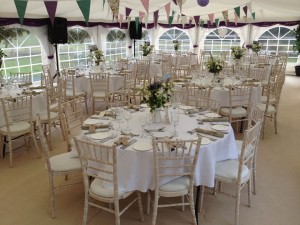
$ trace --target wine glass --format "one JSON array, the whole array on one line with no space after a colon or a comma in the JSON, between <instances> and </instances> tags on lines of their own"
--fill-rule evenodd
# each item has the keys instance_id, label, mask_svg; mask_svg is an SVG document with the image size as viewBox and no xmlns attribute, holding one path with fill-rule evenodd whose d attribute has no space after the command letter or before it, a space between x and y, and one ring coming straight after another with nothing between
<instances>
[{"instance_id":1,"label":"wine glass","mask_svg":"<svg viewBox=\"0 0 300 225\"><path fill-rule=\"evenodd\" d=\"M130 111L131 110L127 110L125 111L124 112L124 119L127 121L126 130L129 131L129 121L132 117L132 115Z\"/></svg>"},{"instance_id":2,"label":"wine glass","mask_svg":"<svg viewBox=\"0 0 300 225\"><path fill-rule=\"evenodd\" d=\"M10 97L10 91L12 87L12 85L10 81L11 80L6 80L4 84L4 89L6 89L6 97Z\"/></svg>"},{"instance_id":3,"label":"wine glass","mask_svg":"<svg viewBox=\"0 0 300 225\"><path fill-rule=\"evenodd\" d=\"M118 107L117 109L116 107L116 120L119 125L118 128L119 131L121 131L121 127L120 123L122 122L123 118L123 109Z\"/></svg>"},{"instance_id":4,"label":"wine glass","mask_svg":"<svg viewBox=\"0 0 300 225\"><path fill-rule=\"evenodd\" d=\"M174 131L174 135L176 138L177 134L176 128L179 123L179 113L177 109L175 109L171 114L171 124L173 125Z\"/></svg>"}]
</instances>

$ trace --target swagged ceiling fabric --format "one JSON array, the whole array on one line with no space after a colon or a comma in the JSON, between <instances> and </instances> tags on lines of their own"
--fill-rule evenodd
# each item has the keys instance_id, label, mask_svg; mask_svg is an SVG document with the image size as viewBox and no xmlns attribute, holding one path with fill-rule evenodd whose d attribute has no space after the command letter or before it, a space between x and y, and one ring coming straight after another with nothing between
<instances>
[{"instance_id":1,"label":"swagged ceiling fabric","mask_svg":"<svg viewBox=\"0 0 300 225\"><path fill-rule=\"evenodd\" d=\"M273 22L288 21L300 21L300 0L224 0L210 0L208 5L205 7L200 7L197 2L197 0L182 0L183 4L181 14L186 15L187 19L194 16L200 16L200 19L206 22L209 20L208 14L214 13L214 18L219 18L221 22L223 19L222 11L228 10L229 21L233 22L235 17L234 12L234 8L240 6L241 17L237 22L242 23ZM158 22L167 24L168 22L165 7L166 4L171 3L171 9L170 16L175 11L173 23L182 23L177 21L178 15L180 12L178 5L174 4L174 0L149 0L149 13L148 22L153 23L153 13L159 9L159 18ZM117 22L112 20L113 16L107 0L91 0L90 15L89 22L103 22L108 23ZM68 21L84 21L84 18L77 4L76 0L57 0L58 3L56 13L56 17L64 17L68 19ZM44 0L28 0L28 2L25 14L25 19L36 19L49 18L45 7ZM120 0L119 13L124 15L123 22L126 22L125 15L125 7L132 9L130 14L131 20L139 16L139 12L147 13L141 1L142 0ZM18 18L18 14L16 8L14 0L0 0L0 19L9 18ZM242 8L247 5L251 5L251 11L255 13L255 21L249 12L246 19ZM105 4L103 8L103 1L105 1Z\"/></svg>"}]
</instances>

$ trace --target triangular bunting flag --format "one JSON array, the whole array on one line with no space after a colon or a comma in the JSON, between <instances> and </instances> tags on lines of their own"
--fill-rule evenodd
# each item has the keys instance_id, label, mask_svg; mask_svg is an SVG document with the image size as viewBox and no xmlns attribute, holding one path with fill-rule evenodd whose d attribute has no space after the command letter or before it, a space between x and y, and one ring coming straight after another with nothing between
<instances>
[{"instance_id":1,"label":"triangular bunting flag","mask_svg":"<svg viewBox=\"0 0 300 225\"><path fill-rule=\"evenodd\" d=\"M246 6L244 6L243 9L244 12L246 17L247 17L247 15L248 7Z\"/></svg>"},{"instance_id":2,"label":"triangular bunting flag","mask_svg":"<svg viewBox=\"0 0 300 225\"><path fill-rule=\"evenodd\" d=\"M185 26L186 20L187 20L185 15L182 15L181 18L182 27L184 28Z\"/></svg>"},{"instance_id":3,"label":"triangular bunting flag","mask_svg":"<svg viewBox=\"0 0 300 225\"><path fill-rule=\"evenodd\" d=\"M132 10L132 9L126 7L125 9L126 19L127 19L130 14Z\"/></svg>"},{"instance_id":4,"label":"triangular bunting flag","mask_svg":"<svg viewBox=\"0 0 300 225\"><path fill-rule=\"evenodd\" d=\"M211 24L210 20L208 20L207 23L207 28L210 28Z\"/></svg>"},{"instance_id":5,"label":"triangular bunting flag","mask_svg":"<svg viewBox=\"0 0 300 225\"><path fill-rule=\"evenodd\" d=\"M175 15L175 11L172 11L172 15L170 16L169 17L169 22L168 20L169 24L169 28L173 22L174 16Z\"/></svg>"},{"instance_id":6,"label":"triangular bunting flag","mask_svg":"<svg viewBox=\"0 0 300 225\"><path fill-rule=\"evenodd\" d=\"M200 22L200 27L204 28L203 27L204 25L204 21L202 19Z\"/></svg>"},{"instance_id":7,"label":"triangular bunting flag","mask_svg":"<svg viewBox=\"0 0 300 225\"><path fill-rule=\"evenodd\" d=\"M77 3L84 17L86 23L88 23L89 19L90 11L90 0L86 0L82 1L83 0L77 0Z\"/></svg>"},{"instance_id":8,"label":"triangular bunting flag","mask_svg":"<svg viewBox=\"0 0 300 225\"><path fill-rule=\"evenodd\" d=\"M193 19L193 17L190 17L189 20L189 26L191 26Z\"/></svg>"},{"instance_id":9,"label":"triangular bunting flag","mask_svg":"<svg viewBox=\"0 0 300 225\"><path fill-rule=\"evenodd\" d=\"M165 5L166 15L167 13L167 18L169 18L170 14L170 1L169 3Z\"/></svg>"},{"instance_id":10,"label":"triangular bunting flag","mask_svg":"<svg viewBox=\"0 0 300 225\"><path fill-rule=\"evenodd\" d=\"M105 0L103 0L103 5L102 12L104 10L105 2Z\"/></svg>"},{"instance_id":11,"label":"triangular bunting flag","mask_svg":"<svg viewBox=\"0 0 300 225\"><path fill-rule=\"evenodd\" d=\"M156 30L157 29L158 21L159 14L159 10L158 10L154 12L153 16L154 20L153 18L154 22L154 26Z\"/></svg>"},{"instance_id":12,"label":"triangular bunting flag","mask_svg":"<svg viewBox=\"0 0 300 225\"><path fill-rule=\"evenodd\" d=\"M108 0L108 3L113 13L113 17L116 19L117 19L119 12L119 6L120 0Z\"/></svg>"},{"instance_id":13,"label":"triangular bunting flag","mask_svg":"<svg viewBox=\"0 0 300 225\"><path fill-rule=\"evenodd\" d=\"M226 11L222 11L222 13L226 26L228 22L228 10L224 10Z\"/></svg>"},{"instance_id":14,"label":"triangular bunting flag","mask_svg":"<svg viewBox=\"0 0 300 225\"><path fill-rule=\"evenodd\" d=\"M252 13L251 14L254 21L255 19L255 15L256 17L255 12L254 12Z\"/></svg>"},{"instance_id":15,"label":"triangular bunting flag","mask_svg":"<svg viewBox=\"0 0 300 225\"><path fill-rule=\"evenodd\" d=\"M123 17L123 15L121 14L119 14L119 19L120 29L122 27Z\"/></svg>"},{"instance_id":16,"label":"triangular bunting flag","mask_svg":"<svg viewBox=\"0 0 300 225\"><path fill-rule=\"evenodd\" d=\"M127 17L128 28L129 30L131 19L131 17Z\"/></svg>"},{"instance_id":17,"label":"triangular bunting flag","mask_svg":"<svg viewBox=\"0 0 300 225\"><path fill-rule=\"evenodd\" d=\"M55 16L57 5L57 1L45 1L44 3L48 13L49 17L53 26L54 23Z\"/></svg>"},{"instance_id":18,"label":"triangular bunting flag","mask_svg":"<svg viewBox=\"0 0 300 225\"><path fill-rule=\"evenodd\" d=\"M212 13L213 14L208 14L209 20L210 20L210 24L213 24L214 18L214 14Z\"/></svg>"},{"instance_id":19,"label":"triangular bunting flag","mask_svg":"<svg viewBox=\"0 0 300 225\"><path fill-rule=\"evenodd\" d=\"M234 21L236 26L238 21L238 16L235 12L234 14L235 16Z\"/></svg>"},{"instance_id":20,"label":"triangular bunting flag","mask_svg":"<svg viewBox=\"0 0 300 225\"><path fill-rule=\"evenodd\" d=\"M237 8L234 8L235 13L239 19L240 17L240 7L236 7Z\"/></svg>"},{"instance_id":21,"label":"triangular bunting flag","mask_svg":"<svg viewBox=\"0 0 300 225\"><path fill-rule=\"evenodd\" d=\"M200 16L194 16L194 19L196 27L198 27L199 26Z\"/></svg>"},{"instance_id":22,"label":"triangular bunting flag","mask_svg":"<svg viewBox=\"0 0 300 225\"><path fill-rule=\"evenodd\" d=\"M218 29L219 25L219 18L215 19L215 24Z\"/></svg>"},{"instance_id":23,"label":"triangular bunting flag","mask_svg":"<svg viewBox=\"0 0 300 225\"><path fill-rule=\"evenodd\" d=\"M139 22L142 22L143 18L144 18L145 14L144 12L140 12L139 10Z\"/></svg>"},{"instance_id":24,"label":"triangular bunting flag","mask_svg":"<svg viewBox=\"0 0 300 225\"><path fill-rule=\"evenodd\" d=\"M135 21L136 33L138 33L139 25L139 17L135 17Z\"/></svg>"},{"instance_id":25,"label":"triangular bunting flag","mask_svg":"<svg viewBox=\"0 0 300 225\"><path fill-rule=\"evenodd\" d=\"M141 0L141 1L143 5L146 10L147 14L149 13L149 0Z\"/></svg>"},{"instance_id":26,"label":"triangular bunting flag","mask_svg":"<svg viewBox=\"0 0 300 225\"><path fill-rule=\"evenodd\" d=\"M21 25L23 25L25 13L27 5L27 1L21 0L14 0L15 4L17 10Z\"/></svg>"}]
</instances>

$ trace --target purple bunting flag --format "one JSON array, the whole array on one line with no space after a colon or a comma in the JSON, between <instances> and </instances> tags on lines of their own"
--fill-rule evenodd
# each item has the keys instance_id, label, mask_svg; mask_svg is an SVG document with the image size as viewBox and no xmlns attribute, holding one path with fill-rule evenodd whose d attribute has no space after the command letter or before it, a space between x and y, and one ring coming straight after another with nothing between
<instances>
[{"instance_id":1,"label":"purple bunting flag","mask_svg":"<svg viewBox=\"0 0 300 225\"><path fill-rule=\"evenodd\" d=\"M44 3L48 13L50 19L53 26L55 17L57 6L57 1L45 1Z\"/></svg>"}]
</instances>

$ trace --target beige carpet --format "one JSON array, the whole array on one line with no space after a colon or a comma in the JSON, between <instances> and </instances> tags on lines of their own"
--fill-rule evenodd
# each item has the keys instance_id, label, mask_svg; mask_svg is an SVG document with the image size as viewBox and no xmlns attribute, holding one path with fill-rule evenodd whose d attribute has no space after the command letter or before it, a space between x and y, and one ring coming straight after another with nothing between
<instances>
[{"instance_id":1,"label":"beige carpet","mask_svg":"<svg viewBox=\"0 0 300 225\"><path fill-rule=\"evenodd\" d=\"M271 123L267 130L265 140L261 141L258 156L258 170L257 193L252 199L252 208L247 207L247 201L246 188L241 195L240 225L300 225L300 219L300 91L300 77L287 76L281 98L278 127L280 132L276 135ZM0 159L0 225L76 225L81 224L83 211L83 186L74 187L60 191L56 196L56 219L51 219L48 192L48 177L42 159L37 159L34 150L28 152L22 147L14 152L14 168L9 168L9 158ZM215 197L207 193L204 199L204 209L200 215L200 224L207 225L226 225L233 224L234 218L234 199L219 195ZM192 224L188 207L184 213L177 208L158 209L157 225L181 225ZM114 224L114 217L110 214L93 208L89 211L88 224L93 225L109 225ZM121 224L126 225L151 224L151 215L145 215L145 222L139 222L137 207L133 207L121 217ZM64 151L64 144L60 133L57 129L54 140L55 149L52 154L57 154ZM81 173L69 179L72 180L81 178ZM143 193L143 203L145 208L145 197ZM232 186L223 186L228 190Z\"/></svg>"}]
</instances>

